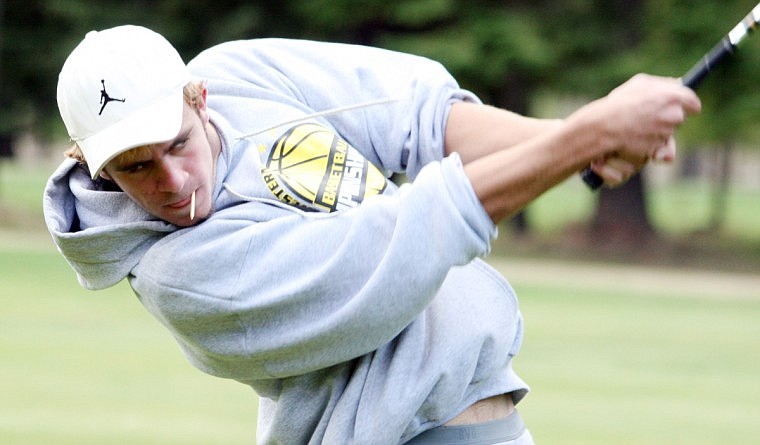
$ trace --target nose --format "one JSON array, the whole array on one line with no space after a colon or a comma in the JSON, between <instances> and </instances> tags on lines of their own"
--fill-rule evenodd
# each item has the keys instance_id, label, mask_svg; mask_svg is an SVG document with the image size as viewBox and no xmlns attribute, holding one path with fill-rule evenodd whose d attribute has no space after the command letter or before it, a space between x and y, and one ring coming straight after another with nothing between
<instances>
[{"instance_id":1,"label":"nose","mask_svg":"<svg viewBox=\"0 0 760 445\"><path fill-rule=\"evenodd\" d=\"M169 159L165 159L160 165L157 180L157 187L160 192L177 193L182 190L189 175L178 161Z\"/></svg>"}]
</instances>

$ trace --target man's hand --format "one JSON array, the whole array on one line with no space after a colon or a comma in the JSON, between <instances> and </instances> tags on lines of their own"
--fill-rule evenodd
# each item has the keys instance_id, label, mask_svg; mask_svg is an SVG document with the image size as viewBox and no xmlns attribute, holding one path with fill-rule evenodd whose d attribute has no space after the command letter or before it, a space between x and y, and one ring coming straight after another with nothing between
<instances>
[{"instance_id":1,"label":"man's hand","mask_svg":"<svg viewBox=\"0 0 760 445\"><path fill-rule=\"evenodd\" d=\"M692 90L683 86L679 80L639 74L611 92L608 96L585 107L577 112L581 119L597 119L591 128L598 128L599 134L607 152L604 156L593 161L591 167L605 182L606 186L613 187L623 184L650 160L661 162L672 162L676 155L675 131L685 120L689 114L698 113L701 109L701 102Z\"/></svg>"}]
</instances>

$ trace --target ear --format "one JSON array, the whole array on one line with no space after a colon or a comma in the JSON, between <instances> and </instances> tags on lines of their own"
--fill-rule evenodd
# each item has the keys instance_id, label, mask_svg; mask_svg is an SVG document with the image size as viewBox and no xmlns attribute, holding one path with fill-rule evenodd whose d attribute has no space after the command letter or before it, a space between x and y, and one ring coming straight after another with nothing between
<instances>
[{"instance_id":1,"label":"ear","mask_svg":"<svg viewBox=\"0 0 760 445\"><path fill-rule=\"evenodd\" d=\"M112 181L112 179L110 175L103 169L99 174L100 177L106 180L111 181Z\"/></svg>"},{"instance_id":2,"label":"ear","mask_svg":"<svg viewBox=\"0 0 760 445\"><path fill-rule=\"evenodd\" d=\"M195 104L198 113L204 123L207 123L209 120L207 109L207 90L204 86L198 99Z\"/></svg>"}]
</instances>

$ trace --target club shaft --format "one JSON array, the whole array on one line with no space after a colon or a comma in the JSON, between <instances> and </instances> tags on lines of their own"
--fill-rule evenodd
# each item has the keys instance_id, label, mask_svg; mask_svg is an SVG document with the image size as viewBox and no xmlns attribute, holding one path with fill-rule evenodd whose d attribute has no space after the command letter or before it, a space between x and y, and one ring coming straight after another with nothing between
<instances>
[{"instance_id":1,"label":"club shaft","mask_svg":"<svg viewBox=\"0 0 760 445\"><path fill-rule=\"evenodd\" d=\"M683 76L682 81L684 85L695 91L704 78L728 56L733 55L736 48L743 39L757 27L760 20L760 4L759 4L740 22L697 63Z\"/></svg>"},{"instance_id":2,"label":"club shaft","mask_svg":"<svg viewBox=\"0 0 760 445\"><path fill-rule=\"evenodd\" d=\"M734 53L735 47L730 41L728 37L723 39L682 77L682 83L693 90L696 90L709 73L716 67L726 58Z\"/></svg>"}]
</instances>

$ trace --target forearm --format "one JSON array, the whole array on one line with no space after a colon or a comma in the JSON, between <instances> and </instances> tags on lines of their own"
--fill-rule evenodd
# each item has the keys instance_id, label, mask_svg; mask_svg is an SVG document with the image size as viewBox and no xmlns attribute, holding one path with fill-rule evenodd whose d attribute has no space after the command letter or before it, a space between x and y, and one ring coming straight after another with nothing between
<instances>
[{"instance_id":1,"label":"forearm","mask_svg":"<svg viewBox=\"0 0 760 445\"><path fill-rule=\"evenodd\" d=\"M474 190L484 208L494 222L498 222L513 215L543 193L572 175L599 155L601 148L592 138L578 127L570 125L562 125L547 132L504 150L500 150L472 161L464 166L465 172L470 180Z\"/></svg>"},{"instance_id":2,"label":"forearm","mask_svg":"<svg viewBox=\"0 0 760 445\"><path fill-rule=\"evenodd\" d=\"M562 120L556 119L540 119L523 116L512 112L494 107L465 102L461 102L452 106L445 136L445 151L447 155L455 152L459 154L464 164L528 140L557 128L562 124Z\"/></svg>"},{"instance_id":3,"label":"forearm","mask_svg":"<svg viewBox=\"0 0 760 445\"><path fill-rule=\"evenodd\" d=\"M493 221L497 222L515 213L542 193L588 164L599 152L587 133L575 130L579 123L568 125L562 120L548 120L531 118L493 107L469 103L457 103L450 109L445 138L447 155L453 152L459 153L465 166L465 170L482 205Z\"/></svg>"}]
</instances>

